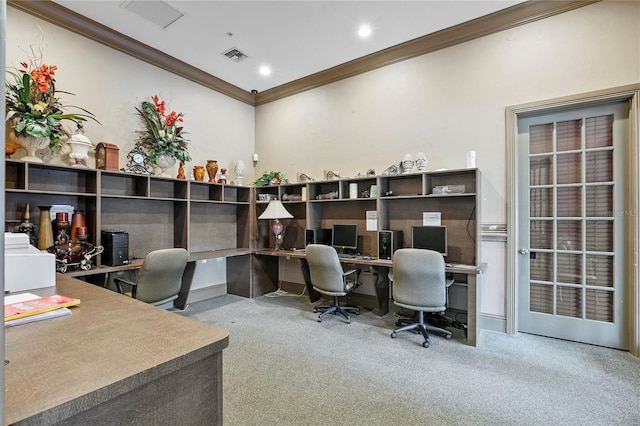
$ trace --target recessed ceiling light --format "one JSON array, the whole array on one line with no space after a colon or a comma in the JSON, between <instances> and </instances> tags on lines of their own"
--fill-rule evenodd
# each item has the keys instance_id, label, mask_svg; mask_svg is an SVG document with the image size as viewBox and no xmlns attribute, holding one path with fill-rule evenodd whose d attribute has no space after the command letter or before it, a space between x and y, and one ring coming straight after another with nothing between
<instances>
[{"instance_id":1,"label":"recessed ceiling light","mask_svg":"<svg viewBox=\"0 0 640 426\"><path fill-rule=\"evenodd\" d=\"M271 70L269 66L264 65L259 68L260 75L267 76L271 74Z\"/></svg>"},{"instance_id":2,"label":"recessed ceiling light","mask_svg":"<svg viewBox=\"0 0 640 426\"><path fill-rule=\"evenodd\" d=\"M361 25L358 30L358 34L360 38L367 38L371 35L372 31L371 27L369 25L363 24L365 25Z\"/></svg>"}]
</instances>

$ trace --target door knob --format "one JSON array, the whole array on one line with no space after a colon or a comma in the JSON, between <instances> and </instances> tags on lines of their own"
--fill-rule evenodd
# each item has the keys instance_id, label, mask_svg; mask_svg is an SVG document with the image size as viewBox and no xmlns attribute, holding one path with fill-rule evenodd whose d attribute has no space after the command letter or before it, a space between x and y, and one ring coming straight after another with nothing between
<instances>
[{"instance_id":1,"label":"door knob","mask_svg":"<svg viewBox=\"0 0 640 426\"><path fill-rule=\"evenodd\" d=\"M529 250L524 248L522 248L518 250L518 253L522 255L525 255L529 253Z\"/></svg>"}]
</instances>

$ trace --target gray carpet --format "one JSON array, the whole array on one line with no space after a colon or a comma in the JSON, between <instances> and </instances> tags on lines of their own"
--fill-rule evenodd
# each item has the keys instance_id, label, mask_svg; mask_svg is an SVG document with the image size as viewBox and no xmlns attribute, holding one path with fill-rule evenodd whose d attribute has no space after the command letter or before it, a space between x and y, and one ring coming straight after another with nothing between
<instances>
[{"instance_id":1,"label":"gray carpet","mask_svg":"<svg viewBox=\"0 0 640 426\"><path fill-rule=\"evenodd\" d=\"M591 425L640 425L640 360L626 352L524 334L514 336L482 331L479 348L468 347L456 333L451 341L432 335L430 349L421 347L421 336L403 332L393 341L389 336L397 318L393 313L381 317L365 311L348 325L333 316L318 322L307 297L290 297L249 299L227 295L190 305L183 315L229 331L231 344L224 352L223 418L226 425Z\"/></svg>"}]
</instances>

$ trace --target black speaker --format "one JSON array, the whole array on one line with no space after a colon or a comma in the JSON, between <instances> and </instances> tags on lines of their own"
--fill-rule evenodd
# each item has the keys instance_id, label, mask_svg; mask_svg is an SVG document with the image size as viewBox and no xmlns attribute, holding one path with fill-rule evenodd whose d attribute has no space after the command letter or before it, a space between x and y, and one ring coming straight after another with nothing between
<instances>
[{"instance_id":1,"label":"black speaker","mask_svg":"<svg viewBox=\"0 0 640 426\"><path fill-rule=\"evenodd\" d=\"M402 231L383 230L378 232L378 259L392 260L394 252L398 249L402 247L403 241Z\"/></svg>"},{"instance_id":2,"label":"black speaker","mask_svg":"<svg viewBox=\"0 0 640 426\"><path fill-rule=\"evenodd\" d=\"M101 240L104 250L102 254L102 265L117 266L127 264L129 263L129 237L128 233L121 231L103 230L101 233Z\"/></svg>"},{"instance_id":3,"label":"black speaker","mask_svg":"<svg viewBox=\"0 0 640 426\"><path fill-rule=\"evenodd\" d=\"M309 244L318 244L331 245L332 239L332 229L323 229L317 228L319 229L305 229L305 246Z\"/></svg>"}]
</instances>

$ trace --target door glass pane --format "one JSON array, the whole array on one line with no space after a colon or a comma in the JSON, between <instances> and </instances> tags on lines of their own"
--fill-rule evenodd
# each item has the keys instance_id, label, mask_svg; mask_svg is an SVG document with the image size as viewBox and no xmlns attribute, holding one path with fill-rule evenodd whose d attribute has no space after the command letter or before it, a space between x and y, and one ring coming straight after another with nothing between
<instances>
[{"instance_id":1,"label":"door glass pane","mask_svg":"<svg viewBox=\"0 0 640 426\"><path fill-rule=\"evenodd\" d=\"M612 131L614 119L613 115L607 115L605 116L594 117L585 119L586 147L587 149L591 148L608 147L612 146L613 138L613 131Z\"/></svg>"},{"instance_id":2,"label":"door glass pane","mask_svg":"<svg viewBox=\"0 0 640 426\"><path fill-rule=\"evenodd\" d=\"M553 160L551 156L545 156L541 157L535 157L530 160L530 186L549 185L553 184Z\"/></svg>"},{"instance_id":3,"label":"door glass pane","mask_svg":"<svg viewBox=\"0 0 640 426\"><path fill-rule=\"evenodd\" d=\"M557 123L557 151L577 150L581 149L581 130L582 120L578 119L579 120L574 120Z\"/></svg>"},{"instance_id":4,"label":"door glass pane","mask_svg":"<svg viewBox=\"0 0 640 426\"><path fill-rule=\"evenodd\" d=\"M586 220L586 251L613 252L613 222L604 220Z\"/></svg>"},{"instance_id":5,"label":"door glass pane","mask_svg":"<svg viewBox=\"0 0 640 426\"><path fill-rule=\"evenodd\" d=\"M553 282L553 253L534 252L535 258L530 258L530 277L532 280Z\"/></svg>"},{"instance_id":6,"label":"door glass pane","mask_svg":"<svg viewBox=\"0 0 640 426\"><path fill-rule=\"evenodd\" d=\"M530 217L553 217L553 188L530 188Z\"/></svg>"},{"instance_id":7,"label":"door glass pane","mask_svg":"<svg viewBox=\"0 0 640 426\"><path fill-rule=\"evenodd\" d=\"M610 186L586 186L586 213L587 217L608 217L613 216L613 187L609 185Z\"/></svg>"},{"instance_id":8,"label":"door glass pane","mask_svg":"<svg viewBox=\"0 0 640 426\"><path fill-rule=\"evenodd\" d=\"M557 217L578 217L582 215L581 211L582 203L582 187L559 187L557 190Z\"/></svg>"},{"instance_id":9,"label":"door glass pane","mask_svg":"<svg viewBox=\"0 0 640 426\"><path fill-rule=\"evenodd\" d=\"M530 311L535 312L542 313L546 313L550 314L553 313L553 287L550 285L538 284L530 283Z\"/></svg>"},{"instance_id":10,"label":"door glass pane","mask_svg":"<svg viewBox=\"0 0 640 426\"><path fill-rule=\"evenodd\" d=\"M557 222L557 250L566 250L573 251L582 250L582 221L574 220L566 220L560 221Z\"/></svg>"},{"instance_id":11,"label":"door glass pane","mask_svg":"<svg viewBox=\"0 0 640 426\"><path fill-rule=\"evenodd\" d=\"M613 291L604 291L587 289L585 294L586 298L586 310L585 315L586 319L609 322L613 322L613 316L614 312L613 305Z\"/></svg>"},{"instance_id":12,"label":"door glass pane","mask_svg":"<svg viewBox=\"0 0 640 426\"><path fill-rule=\"evenodd\" d=\"M557 292L556 297L556 314L558 315L578 318L582 318L582 288L578 288L561 286L557 286L556 289Z\"/></svg>"},{"instance_id":13,"label":"door glass pane","mask_svg":"<svg viewBox=\"0 0 640 426\"><path fill-rule=\"evenodd\" d=\"M608 150L609 151L595 151L586 153L586 170L587 168L586 179L587 182L613 182L613 152Z\"/></svg>"},{"instance_id":14,"label":"door glass pane","mask_svg":"<svg viewBox=\"0 0 640 426\"><path fill-rule=\"evenodd\" d=\"M530 221L530 247L533 249L553 249L553 222L549 220L550 221Z\"/></svg>"},{"instance_id":15,"label":"door glass pane","mask_svg":"<svg viewBox=\"0 0 640 426\"><path fill-rule=\"evenodd\" d=\"M529 151L531 154L548 153L553 152L553 123L530 126L529 131Z\"/></svg>"},{"instance_id":16,"label":"door glass pane","mask_svg":"<svg viewBox=\"0 0 640 426\"><path fill-rule=\"evenodd\" d=\"M614 288L614 262L613 256L599 255L586 255L587 275L587 284L589 285Z\"/></svg>"},{"instance_id":17,"label":"door glass pane","mask_svg":"<svg viewBox=\"0 0 640 426\"><path fill-rule=\"evenodd\" d=\"M582 179L582 167L581 154L577 153L578 154L561 154L557 155L557 184L581 183Z\"/></svg>"},{"instance_id":18,"label":"door glass pane","mask_svg":"<svg viewBox=\"0 0 640 426\"><path fill-rule=\"evenodd\" d=\"M564 254L558 253L557 258L557 281L563 283L582 284L582 254Z\"/></svg>"}]
</instances>

